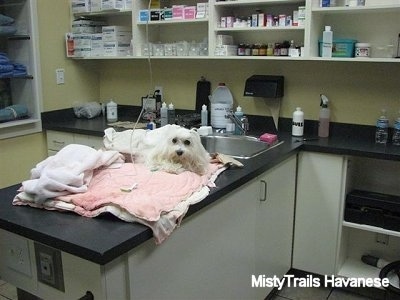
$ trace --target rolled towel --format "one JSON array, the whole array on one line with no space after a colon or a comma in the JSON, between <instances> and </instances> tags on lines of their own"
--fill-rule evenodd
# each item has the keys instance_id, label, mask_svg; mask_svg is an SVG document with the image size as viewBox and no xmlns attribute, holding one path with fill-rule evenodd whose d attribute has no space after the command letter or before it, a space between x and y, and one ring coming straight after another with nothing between
<instances>
[{"instance_id":1,"label":"rolled towel","mask_svg":"<svg viewBox=\"0 0 400 300\"><path fill-rule=\"evenodd\" d=\"M14 67L13 72L13 77L20 77L27 76L27 69L25 65L18 63L14 63L13 66Z\"/></svg>"},{"instance_id":2,"label":"rolled towel","mask_svg":"<svg viewBox=\"0 0 400 300\"><path fill-rule=\"evenodd\" d=\"M14 35L17 31L17 27L13 25L1 25L0 28L0 36L9 36Z\"/></svg>"},{"instance_id":3,"label":"rolled towel","mask_svg":"<svg viewBox=\"0 0 400 300\"><path fill-rule=\"evenodd\" d=\"M0 25L9 25L14 23L14 19L8 16L1 14L0 15Z\"/></svg>"},{"instance_id":4,"label":"rolled towel","mask_svg":"<svg viewBox=\"0 0 400 300\"><path fill-rule=\"evenodd\" d=\"M27 106L19 104L15 104L17 105L12 105L0 110L0 122L5 122L14 120L26 117L28 116L28 111Z\"/></svg>"}]
</instances>

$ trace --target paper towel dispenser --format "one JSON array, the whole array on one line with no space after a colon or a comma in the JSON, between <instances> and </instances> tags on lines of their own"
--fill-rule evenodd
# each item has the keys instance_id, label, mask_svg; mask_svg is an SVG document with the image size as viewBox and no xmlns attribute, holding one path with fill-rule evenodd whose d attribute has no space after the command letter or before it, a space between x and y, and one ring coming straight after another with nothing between
<instances>
[{"instance_id":1,"label":"paper towel dispenser","mask_svg":"<svg viewBox=\"0 0 400 300\"><path fill-rule=\"evenodd\" d=\"M281 98L284 94L284 76L264 75L254 75L247 79L245 85L244 96L258 97L273 98Z\"/></svg>"}]
</instances>

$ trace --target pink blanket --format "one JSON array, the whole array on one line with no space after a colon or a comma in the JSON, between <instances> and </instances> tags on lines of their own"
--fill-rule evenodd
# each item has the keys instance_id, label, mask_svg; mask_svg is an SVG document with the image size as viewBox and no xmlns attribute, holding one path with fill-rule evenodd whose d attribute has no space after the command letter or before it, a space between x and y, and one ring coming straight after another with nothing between
<instances>
[{"instance_id":1,"label":"pink blanket","mask_svg":"<svg viewBox=\"0 0 400 300\"><path fill-rule=\"evenodd\" d=\"M189 206L202 200L209 194L209 187L213 187L215 179L224 169L219 165L210 163L208 173L202 176L187 171L180 174L172 174L161 171L151 171L142 164L125 163L119 169L99 169L95 170L87 192L62 196L46 200L42 205L30 199L29 194L23 192L18 194L13 201L13 205L26 205L53 210L68 210L87 217L94 217L105 212L111 213L123 220L131 222L136 221L150 227L152 230L157 244L162 242L177 227L188 210ZM130 191L123 191L135 183L137 184L136 188Z\"/></svg>"}]
</instances>

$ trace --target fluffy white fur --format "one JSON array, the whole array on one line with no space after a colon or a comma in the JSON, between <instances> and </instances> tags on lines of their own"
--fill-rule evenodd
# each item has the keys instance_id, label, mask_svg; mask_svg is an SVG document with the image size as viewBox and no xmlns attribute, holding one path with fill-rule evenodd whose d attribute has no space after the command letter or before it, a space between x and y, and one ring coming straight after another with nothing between
<instances>
[{"instance_id":1,"label":"fluffy white fur","mask_svg":"<svg viewBox=\"0 0 400 300\"><path fill-rule=\"evenodd\" d=\"M116 150L125 153L132 153L135 162L143 162L150 168L178 174L186 170L202 175L206 173L210 160L210 155L204 148L201 142L199 134L195 130L191 130L175 125L168 125L150 131L141 129L131 130L127 130L123 132L106 132L104 143L106 148ZM109 140L107 143L107 135Z\"/></svg>"}]
</instances>

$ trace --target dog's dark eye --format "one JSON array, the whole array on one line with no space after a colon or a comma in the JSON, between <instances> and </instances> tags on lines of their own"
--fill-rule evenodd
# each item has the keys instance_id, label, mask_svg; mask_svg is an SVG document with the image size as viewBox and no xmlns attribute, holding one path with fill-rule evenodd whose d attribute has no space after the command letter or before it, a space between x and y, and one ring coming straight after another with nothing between
<instances>
[{"instance_id":1,"label":"dog's dark eye","mask_svg":"<svg viewBox=\"0 0 400 300\"><path fill-rule=\"evenodd\" d=\"M188 146L189 145L191 144L190 140L186 140L185 139L184 144Z\"/></svg>"},{"instance_id":2,"label":"dog's dark eye","mask_svg":"<svg viewBox=\"0 0 400 300\"><path fill-rule=\"evenodd\" d=\"M172 143L176 144L177 142L177 138L173 138L172 141Z\"/></svg>"}]
</instances>

